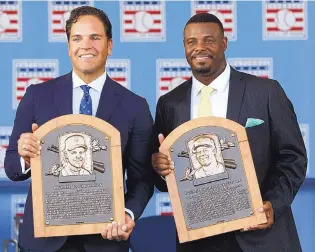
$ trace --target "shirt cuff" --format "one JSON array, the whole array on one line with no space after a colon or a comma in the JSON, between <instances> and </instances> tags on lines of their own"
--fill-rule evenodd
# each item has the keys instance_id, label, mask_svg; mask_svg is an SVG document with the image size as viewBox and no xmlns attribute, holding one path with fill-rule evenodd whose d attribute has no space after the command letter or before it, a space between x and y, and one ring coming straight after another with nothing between
<instances>
[{"instance_id":1,"label":"shirt cuff","mask_svg":"<svg viewBox=\"0 0 315 252\"><path fill-rule=\"evenodd\" d=\"M21 156L20 161L22 169L22 174L27 174L30 170L32 168L28 168L25 172L25 162L23 158Z\"/></svg>"},{"instance_id":2,"label":"shirt cuff","mask_svg":"<svg viewBox=\"0 0 315 252\"><path fill-rule=\"evenodd\" d=\"M133 221L134 219L134 215L132 211L126 208L125 207L125 212L129 214L132 219Z\"/></svg>"}]
</instances>

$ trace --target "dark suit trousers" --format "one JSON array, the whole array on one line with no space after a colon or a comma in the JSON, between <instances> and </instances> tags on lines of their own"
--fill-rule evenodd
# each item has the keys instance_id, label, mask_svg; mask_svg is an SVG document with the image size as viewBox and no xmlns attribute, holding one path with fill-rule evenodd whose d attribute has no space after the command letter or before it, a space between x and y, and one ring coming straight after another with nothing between
<instances>
[{"instance_id":1,"label":"dark suit trousers","mask_svg":"<svg viewBox=\"0 0 315 252\"><path fill-rule=\"evenodd\" d=\"M82 241L82 238L75 236L69 236L66 241L65 244L56 252L86 252L85 248L84 250L84 245Z\"/></svg>"},{"instance_id":2,"label":"dark suit trousers","mask_svg":"<svg viewBox=\"0 0 315 252\"><path fill-rule=\"evenodd\" d=\"M106 240L97 235L86 235L82 236L69 236L66 241L61 248L54 252L91 252L89 251L96 252L100 252L98 251L105 252L128 252L130 243L129 241L122 241L118 242L114 241ZM20 248L22 252L44 252L47 250L37 250Z\"/></svg>"},{"instance_id":3,"label":"dark suit trousers","mask_svg":"<svg viewBox=\"0 0 315 252\"><path fill-rule=\"evenodd\" d=\"M84 250L84 245L82 241L82 238L75 236L69 236L63 246L58 250L55 252L86 252L85 248ZM37 252L36 250L32 250L20 248L21 250L19 251L24 252Z\"/></svg>"},{"instance_id":4,"label":"dark suit trousers","mask_svg":"<svg viewBox=\"0 0 315 252\"><path fill-rule=\"evenodd\" d=\"M177 237L176 251L179 252L243 252L241 248L239 246L234 234L232 233L229 233L225 234L219 235L212 237L210 237L186 243L179 243Z\"/></svg>"}]
</instances>

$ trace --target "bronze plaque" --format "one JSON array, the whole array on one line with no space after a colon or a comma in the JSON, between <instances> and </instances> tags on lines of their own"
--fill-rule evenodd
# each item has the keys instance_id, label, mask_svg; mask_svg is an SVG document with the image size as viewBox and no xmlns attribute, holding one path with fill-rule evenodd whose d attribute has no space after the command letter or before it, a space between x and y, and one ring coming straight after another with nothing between
<instances>
[{"instance_id":1,"label":"bronze plaque","mask_svg":"<svg viewBox=\"0 0 315 252\"><path fill-rule=\"evenodd\" d=\"M166 179L169 191L180 242L190 241L222 233L244 228L252 225L266 222L265 214L257 213L258 207L262 206L262 201L248 143L245 129L240 125L227 119L210 117L192 120L178 127L167 137L160 147L160 151L168 155L174 163L175 169Z\"/></svg>"},{"instance_id":2,"label":"bronze plaque","mask_svg":"<svg viewBox=\"0 0 315 252\"><path fill-rule=\"evenodd\" d=\"M84 115L67 115L52 120L43 125L34 133L40 141L42 146L41 156L31 160L32 174L33 206L35 237L44 237L64 235L73 235L101 233L109 222L115 221L124 222L124 204L123 181L121 157L120 134L116 129L107 123L97 118Z\"/></svg>"}]
</instances>

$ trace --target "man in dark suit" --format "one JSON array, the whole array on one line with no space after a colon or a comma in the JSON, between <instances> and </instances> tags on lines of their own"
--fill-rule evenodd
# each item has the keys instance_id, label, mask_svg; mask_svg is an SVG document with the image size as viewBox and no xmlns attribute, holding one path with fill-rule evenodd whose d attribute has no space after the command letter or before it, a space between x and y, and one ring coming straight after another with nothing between
<instances>
[{"instance_id":1,"label":"man in dark suit","mask_svg":"<svg viewBox=\"0 0 315 252\"><path fill-rule=\"evenodd\" d=\"M32 191L29 190L25 208L23 223L20 228L19 245L22 251L42 251L46 252L61 251L102 251L125 252L129 251L129 238L135 224L135 220L139 218L153 194L154 185L152 179L149 148L153 122L146 100L138 96L114 81L106 74L105 67L107 57L112 53L112 25L104 12L93 7L85 6L73 10L69 19L66 24L69 54L73 68L72 72L42 84L29 86L18 107L13 130L5 159L5 170L8 177L15 182L28 179L34 171L30 166L30 158L39 155L41 147L32 132L48 121L62 115L73 114L86 114L97 117L109 123L119 130L121 139L123 174L127 174L125 200L126 212L124 225L114 222L104 229L103 234L65 237L41 238L34 238L32 199Z\"/></svg>"},{"instance_id":2,"label":"man in dark suit","mask_svg":"<svg viewBox=\"0 0 315 252\"><path fill-rule=\"evenodd\" d=\"M192 119L205 116L214 116L227 118L245 126L248 118L260 119L261 124L254 127L246 128L253 159L264 204L259 210L266 213L267 223L241 230L181 244L177 243L177 251L193 252L214 251L232 252L241 251L278 252L282 251L299 252L301 248L291 209L291 204L305 177L307 165L306 151L297 120L293 107L279 83L275 80L259 78L255 76L236 71L227 64L224 53L227 48L227 43L222 24L216 16L206 13L192 16L184 28L184 43L186 58L192 69L193 77L168 93L159 98L156 110L154 132L156 141L156 153L152 155L152 164L156 172L155 185L161 191L167 191L167 187L163 177L169 175L175 165L164 155L158 152L158 147L163 141L166 136L178 126Z\"/></svg>"}]
</instances>

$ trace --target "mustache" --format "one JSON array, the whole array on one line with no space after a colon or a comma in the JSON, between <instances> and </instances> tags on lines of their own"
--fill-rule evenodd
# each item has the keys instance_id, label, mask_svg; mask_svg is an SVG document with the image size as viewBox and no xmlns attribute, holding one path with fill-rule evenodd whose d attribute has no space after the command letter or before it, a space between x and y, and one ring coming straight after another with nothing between
<instances>
[{"instance_id":1,"label":"mustache","mask_svg":"<svg viewBox=\"0 0 315 252\"><path fill-rule=\"evenodd\" d=\"M213 59L215 59L215 56L209 53L196 53L198 54L193 54L192 57L192 59L199 57L207 57Z\"/></svg>"}]
</instances>

